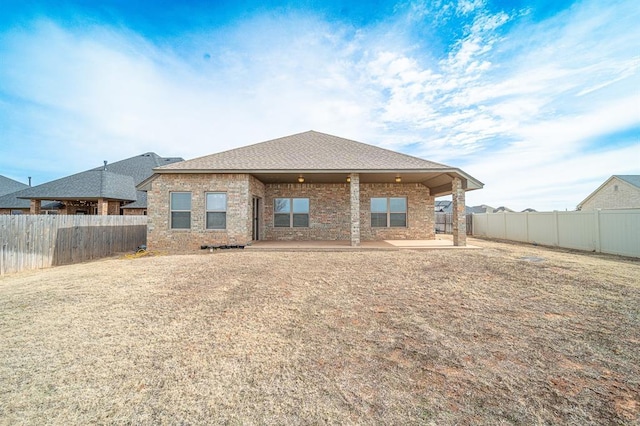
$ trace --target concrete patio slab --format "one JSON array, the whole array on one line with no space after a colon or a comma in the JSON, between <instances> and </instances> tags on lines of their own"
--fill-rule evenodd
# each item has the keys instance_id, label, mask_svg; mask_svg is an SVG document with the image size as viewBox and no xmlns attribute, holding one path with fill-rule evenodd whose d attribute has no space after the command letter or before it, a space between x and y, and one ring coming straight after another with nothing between
<instances>
[{"instance_id":1,"label":"concrete patio slab","mask_svg":"<svg viewBox=\"0 0 640 426\"><path fill-rule=\"evenodd\" d=\"M248 250L289 251L346 251L369 250L377 250L426 249L474 249L479 247L471 245L461 247L453 246L453 242L451 236L442 236L438 235L435 240L398 240L370 241L362 242L359 247L352 247L348 241L256 241L244 248Z\"/></svg>"}]
</instances>

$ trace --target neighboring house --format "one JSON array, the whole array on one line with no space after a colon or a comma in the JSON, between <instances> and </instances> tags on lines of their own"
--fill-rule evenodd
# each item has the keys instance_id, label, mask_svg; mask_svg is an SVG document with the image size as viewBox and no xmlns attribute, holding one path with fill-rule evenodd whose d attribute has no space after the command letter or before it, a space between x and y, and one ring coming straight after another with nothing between
<instances>
[{"instance_id":1,"label":"neighboring house","mask_svg":"<svg viewBox=\"0 0 640 426\"><path fill-rule=\"evenodd\" d=\"M508 212L513 212L515 211L511 209L504 206L497 207L499 208L494 209L493 213Z\"/></svg>"},{"instance_id":2,"label":"neighboring house","mask_svg":"<svg viewBox=\"0 0 640 426\"><path fill-rule=\"evenodd\" d=\"M538 211L532 208L527 208L522 211L524 213L531 213L536 212Z\"/></svg>"},{"instance_id":3,"label":"neighboring house","mask_svg":"<svg viewBox=\"0 0 640 426\"><path fill-rule=\"evenodd\" d=\"M482 204L484 205L470 207L468 213L472 213L470 214L477 213L492 213L496 211L493 207L486 205Z\"/></svg>"},{"instance_id":4,"label":"neighboring house","mask_svg":"<svg viewBox=\"0 0 640 426\"><path fill-rule=\"evenodd\" d=\"M207 245L245 245L257 240L346 240L356 247L361 241L393 239L434 239L434 197L453 194L455 220L454 245L465 245L464 218L464 191L482 188L483 184L460 169L323 133L310 131L154 169L155 174L137 187L147 191L149 216L147 243L150 249L181 250L197 249Z\"/></svg>"},{"instance_id":5,"label":"neighboring house","mask_svg":"<svg viewBox=\"0 0 640 426\"><path fill-rule=\"evenodd\" d=\"M30 214L41 214L48 211L53 213L64 214L109 215L130 214L146 214L146 198L144 193L136 190L136 185L142 182L153 174L153 168L182 161L182 158L163 158L154 153L147 153L137 156L102 166L20 191L14 194L19 199L27 200L30 204Z\"/></svg>"},{"instance_id":6,"label":"neighboring house","mask_svg":"<svg viewBox=\"0 0 640 426\"><path fill-rule=\"evenodd\" d=\"M14 194L22 189L29 188L28 185L0 175L0 214L21 214L29 212L29 202L24 200L18 199Z\"/></svg>"},{"instance_id":7,"label":"neighboring house","mask_svg":"<svg viewBox=\"0 0 640 426\"><path fill-rule=\"evenodd\" d=\"M453 202L450 200L436 200L434 209L436 213L442 213L451 214L453 209ZM478 206L465 206L465 214L482 213L493 212L494 208L484 205Z\"/></svg>"},{"instance_id":8,"label":"neighboring house","mask_svg":"<svg viewBox=\"0 0 640 426\"><path fill-rule=\"evenodd\" d=\"M640 208L640 175L613 175L608 179L577 206L577 210L613 209L634 208Z\"/></svg>"},{"instance_id":9,"label":"neighboring house","mask_svg":"<svg viewBox=\"0 0 640 426\"><path fill-rule=\"evenodd\" d=\"M0 197L29 187L29 185L19 182L1 175L0 176Z\"/></svg>"}]
</instances>

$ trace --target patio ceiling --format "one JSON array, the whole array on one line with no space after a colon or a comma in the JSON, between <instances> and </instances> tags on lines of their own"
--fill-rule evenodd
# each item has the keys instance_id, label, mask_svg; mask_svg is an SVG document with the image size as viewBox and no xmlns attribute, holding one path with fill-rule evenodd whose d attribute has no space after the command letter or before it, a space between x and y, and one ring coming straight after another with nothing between
<instances>
[{"instance_id":1,"label":"patio ceiling","mask_svg":"<svg viewBox=\"0 0 640 426\"><path fill-rule=\"evenodd\" d=\"M353 171L359 174L361 183L384 183L395 184L398 176L401 184L414 183L419 183L428 187L434 196L446 195L451 193L451 184L454 177L458 177L462 179L464 189L468 191L481 188L482 184L467 176L458 170L443 171L409 171L405 170L393 171ZM305 171L297 171L281 172L265 171L249 172L256 178L266 184L289 183L299 183L298 178L303 178L305 184L347 183L347 178L351 172L331 172Z\"/></svg>"}]
</instances>

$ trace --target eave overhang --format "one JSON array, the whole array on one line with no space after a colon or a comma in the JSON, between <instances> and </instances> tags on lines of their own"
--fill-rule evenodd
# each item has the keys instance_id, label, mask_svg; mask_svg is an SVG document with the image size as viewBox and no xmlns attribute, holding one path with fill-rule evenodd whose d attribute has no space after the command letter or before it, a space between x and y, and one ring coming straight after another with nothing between
<instances>
[{"instance_id":1,"label":"eave overhang","mask_svg":"<svg viewBox=\"0 0 640 426\"><path fill-rule=\"evenodd\" d=\"M443 168L441 169L397 169L373 170L369 169L345 170L293 169L282 170L264 169L238 170L214 169L184 169L180 170L170 169L154 169L154 175L137 185L138 190L148 191L152 182L160 175L169 174L249 174L266 184L299 183L298 179L302 176L305 184L345 183L348 176L353 173L359 174L361 183L397 183L396 178L400 178L401 183L418 183L429 187L433 196L451 195L453 178L457 177L462 180L462 186L465 191L481 189L484 184L461 170L457 168Z\"/></svg>"}]
</instances>

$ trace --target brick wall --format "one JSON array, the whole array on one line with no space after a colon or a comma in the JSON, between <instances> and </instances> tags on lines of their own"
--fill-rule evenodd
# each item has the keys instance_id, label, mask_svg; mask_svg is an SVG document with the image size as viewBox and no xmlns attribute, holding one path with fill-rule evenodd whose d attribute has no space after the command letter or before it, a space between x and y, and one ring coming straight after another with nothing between
<instances>
[{"instance_id":1,"label":"brick wall","mask_svg":"<svg viewBox=\"0 0 640 426\"><path fill-rule=\"evenodd\" d=\"M10 215L12 212L17 211L21 211L23 215L24 214L30 214L30 209L26 208L22 208L12 209L11 209L4 208L0 209L0 215Z\"/></svg>"},{"instance_id":2,"label":"brick wall","mask_svg":"<svg viewBox=\"0 0 640 426\"><path fill-rule=\"evenodd\" d=\"M265 240L350 240L351 217L350 196L350 184L271 184L266 186L265 209ZM393 239L435 239L434 222L434 197L429 196L429 189L421 184L364 184L360 183L360 232L362 241ZM407 228L372 228L370 216L370 197L407 197L408 207ZM306 197L310 202L309 228L273 228L273 214L274 198L289 198Z\"/></svg>"},{"instance_id":3,"label":"brick wall","mask_svg":"<svg viewBox=\"0 0 640 426\"><path fill-rule=\"evenodd\" d=\"M410 239L435 239L434 206L434 197L430 196L429 188L421 184L361 184L360 190L361 240ZM372 197L407 197L407 227L377 228L371 228L370 207L370 201Z\"/></svg>"},{"instance_id":4,"label":"brick wall","mask_svg":"<svg viewBox=\"0 0 640 426\"><path fill-rule=\"evenodd\" d=\"M151 183L151 189L148 193L148 232L147 245L152 250L182 251L199 249L201 245L236 244L244 245L251 241L251 200L250 187L258 193L260 185L253 181L250 185L251 176L244 174L161 174ZM226 230L216 230L206 229L205 212L205 196L206 192L227 192L227 201ZM191 229L187 230L177 229L170 229L170 192L192 192Z\"/></svg>"},{"instance_id":5,"label":"brick wall","mask_svg":"<svg viewBox=\"0 0 640 426\"><path fill-rule=\"evenodd\" d=\"M145 215L147 210L146 208L125 208L127 209L122 209L123 215Z\"/></svg>"},{"instance_id":6,"label":"brick wall","mask_svg":"<svg viewBox=\"0 0 640 426\"><path fill-rule=\"evenodd\" d=\"M160 174L152 183L148 195L148 233L147 244L151 250L185 251L199 249L201 245L232 244L244 245L252 241L252 200L255 196L261 199L260 220L260 240L351 240L350 184L264 184L247 174ZM434 239L434 197L430 196L428 188L420 184L360 184L360 231L362 240L405 239ZM408 205L407 228L372 228L370 224L370 197L399 197L407 197ZM273 226L274 198L301 198L309 198L309 227L299 228L277 228ZM206 192L227 192L227 230L205 230L205 196ZM190 191L192 195L191 230L170 230L170 192Z\"/></svg>"},{"instance_id":7,"label":"brick wall","mask_svg":"<svg viewBox=\"0 0 640 426\"><path fill-rule=\"evenodd\" d=\"M348 184L268 184L265 189L264 210L264 234L266 240L350 240L350 193ZM309 227L279 228L273 227L274 217L274 198L309 198Z\"/></svg>"},{"instance_id":8,"label":"brick wall","mask_svg":"<svg viewBox=\"0 0 640 426\"><path fill-rule=\"evenodd\" d=\"M609 209L630 208L640 208L640 189L619 179L614 178L603 187L586 202L582 206L581 210Z\"/></svg>"}]
</instances>

